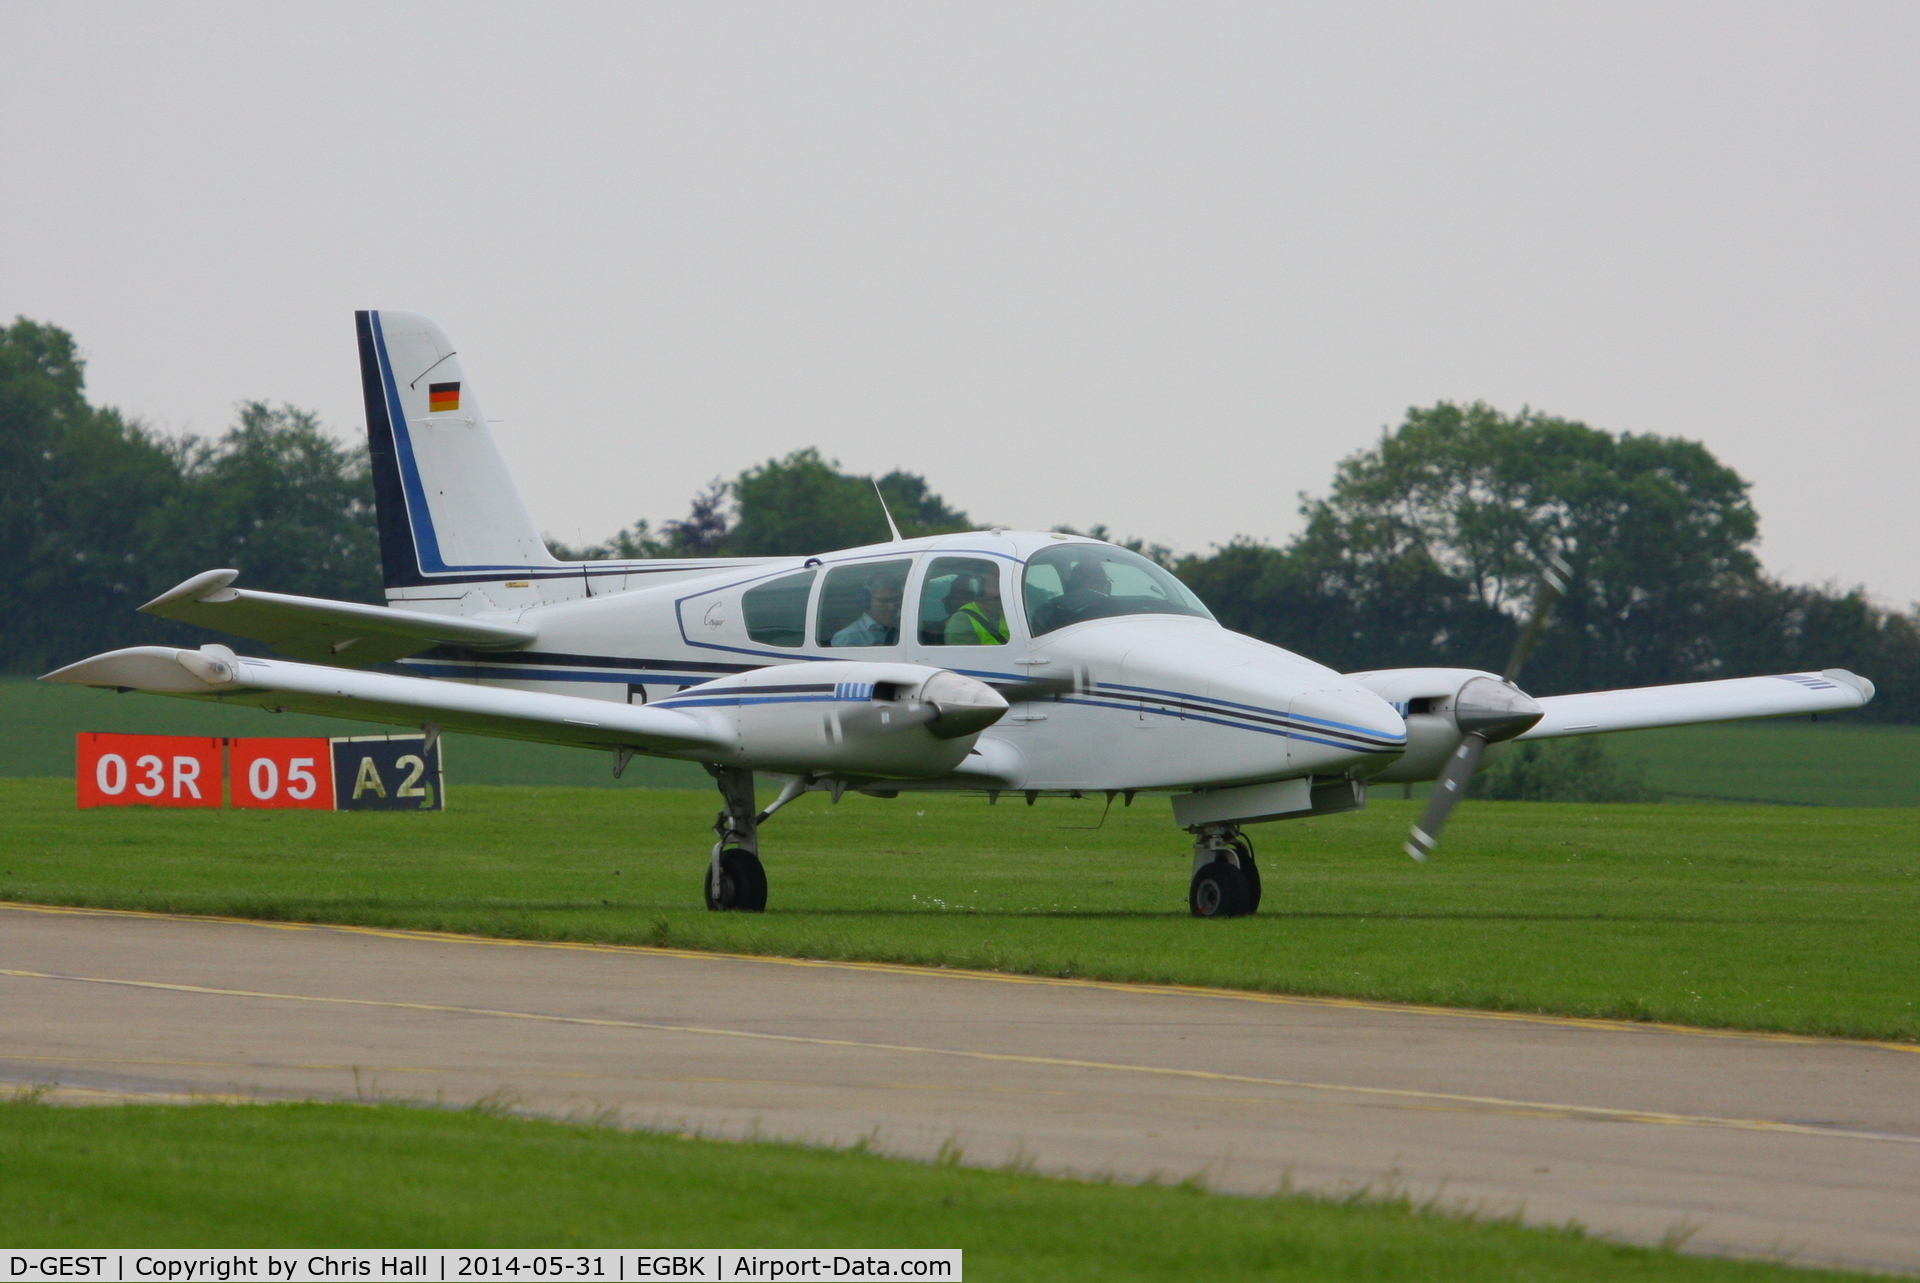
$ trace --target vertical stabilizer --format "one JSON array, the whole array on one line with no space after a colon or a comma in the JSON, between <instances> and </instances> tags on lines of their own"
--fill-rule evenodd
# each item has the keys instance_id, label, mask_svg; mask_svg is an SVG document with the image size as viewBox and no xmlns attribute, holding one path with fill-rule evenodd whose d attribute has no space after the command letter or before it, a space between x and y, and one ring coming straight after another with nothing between
<instances>
[{"instance_id":1,"label":"vertical stabilizer","mask_svg":"<svg viewBox=\"0 0 1920 1283\"><path fill-rule=\"evenodd\" d=\"M386 587L401 588L436 582L496 579L559 566L544 544L499 451L478 399L445 332L428 317L405 312L361 311L356 314L371 459Z\"/></svg>"}]
</instances>

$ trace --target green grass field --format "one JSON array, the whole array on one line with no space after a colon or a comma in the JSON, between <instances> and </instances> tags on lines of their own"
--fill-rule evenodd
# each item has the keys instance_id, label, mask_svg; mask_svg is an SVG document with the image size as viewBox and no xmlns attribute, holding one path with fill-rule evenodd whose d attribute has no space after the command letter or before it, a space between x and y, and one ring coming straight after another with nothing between
<instances>
[{"instance_id":1,"label":"green grass field","mask_svg":"<svg viewBox=\"0 0 1920 1283\"><path fill-rule=\"evenodd\" d=\"M1210 1194L1194 1186L1100 1184L784 1145L725 1143L572 1124L393 1106L325 1105L58 1108L20 1101L0 1104L0 1241L9 1246L388 1247L441 1243L475 1246L822 1247L962 1247L969 1280L1076 1279L1358 1280L1605 1279L1745 1280L1852 1277L1619 1246L1567 1229L1535 1229L1415 1207L1400 1199L1331 1200L1290 1195L1250 1198Z\"/></svg>"},{"instance_id":2,"label":"green grass field","mask_svg":"<svg viewBox=\"0 0 1920 1283\"><path fill-rule=\"evenodd\" d=\"M1674 801L1772 802L1801 805L1891 807L1920 807L1920 726L1877 724L1833 718L1814 723L1804 719L1685 727L1606 736L1602 741L1609 755L1623 765L1643 768L1646 782Z\"/></svg>"},{"instance_id":3,"label":"green grass field","mask_svg":"<svg viewBox=\"0 0 1920 1283\"><path fill-rule=\"evenodd\" d=\"M699 900L715 800L691 790L465 788L445 814L74 809L70 782L0 780L0 899L425 928L502 935L907 962L1891 1039L1920 1037L1920 810L1471 802L1460 810L1435 861L1418 867L1399 852L1416 804L1387 800L1357 814L1258 826L1267 901L1255 918L1200 923L1186 914L1189 844L1158 797L1103 815L1101 802L1044 799L1036 806L953 797L802 799L773 819L762 836L773 896L767 914L709 914Z\"/></svg>"}]
</instances>

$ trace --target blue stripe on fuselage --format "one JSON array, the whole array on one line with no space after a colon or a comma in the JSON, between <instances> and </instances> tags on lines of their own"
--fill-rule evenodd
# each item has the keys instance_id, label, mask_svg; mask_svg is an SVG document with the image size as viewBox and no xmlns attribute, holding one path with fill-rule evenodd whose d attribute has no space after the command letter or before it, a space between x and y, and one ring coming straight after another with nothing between
<instances>
[{"instance_id":1,"label":"blue stripe on fuselage","mask_svg":"<svg viewBox=\"0 0 1920 1283\"><path fill-rule=\"evenodd\" d=\"M1102 682L1094 684L1100 691L1126 691L1167 700L1173 707L1154 707L1140 699L1124 703L1109 699L1062 696L1055 700L1021 702L1059 702L1195 721L1373 753L1392 752L1404 747L1405 737L1258 706L1159 689ZM570 669L478 663L452 664L402 660L403 665L426 676L497 680L697 686L715 680L712 673L638 672L631 668L608 670ZM673 697L655 702L655 707L778 702L866 702L869 697L838 693L788 701L753 696L743 691L739 697L713 692L698 703ZM671 664L671 660L639 660L581 656L583 662ZM1026 680L997 674L979 674L1009 680Z\"/></svg>"}]
</instances>

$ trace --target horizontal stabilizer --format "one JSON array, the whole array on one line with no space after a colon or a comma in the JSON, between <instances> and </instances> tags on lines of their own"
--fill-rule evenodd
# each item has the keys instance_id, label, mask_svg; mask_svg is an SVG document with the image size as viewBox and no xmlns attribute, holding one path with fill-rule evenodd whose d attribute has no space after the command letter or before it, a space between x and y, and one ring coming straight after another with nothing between
<instances>
[{"instance_id":1,"label":"horizontal stabilizer","mask_svg":"<svg viewBox=\"0 0 1920 1283\"><path fill-rule=\"evenodd\" d=\"M407 726L435 725L447 730L579 747L629 748L644 752L709 756L726 747L732 735L715 732L714 723L683 712L598 700L237 656L225 647L213 646L194 651L165 647L135 647L102 654L48 674L40 680L139 691Z\"/></svg>"},{"instance_id":2,"label":"horizontal stabilizer","mask_svg":"<svg viewBox=\"0 0 1920 1283\"><path fill-rule=\"evenodd\" d=\"M516 624L234 588L237 570L205 571L141 607L142 612L266 643L278 651L297 658L353 667L369 666L411 655L443 643L481 650L510 649L527 645L535 638L534 630Z\"/></svg>"},{"instance_id":3,"label":"horizontal stabilizer","mask_svg":"<svg viewBox=\"0 0 1920 1283\"><path fill-rule=\"evenodd\" d=\"M1546 711L1539 723L1516 738L1530 740L1691 724L1843 711L1860 707L1872 700L1875 688L1870 681L1840 668L1830 670L1545 697L1536 700Z\"/></svg>"}]
</instances>

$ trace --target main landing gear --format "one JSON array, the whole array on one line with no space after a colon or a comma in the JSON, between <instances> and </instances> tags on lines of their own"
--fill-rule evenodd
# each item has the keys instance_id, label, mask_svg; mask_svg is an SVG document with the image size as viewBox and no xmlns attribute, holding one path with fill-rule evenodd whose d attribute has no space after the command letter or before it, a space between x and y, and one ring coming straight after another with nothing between
<instances>
[{"instance_id":1,"label":"main landing gear","mask_svg":"<svg viewBox=\"0 0 1920 1283\"><path fill-rule=\"evenodd\" d=\"M718 838L704 882L705 902L709 910L765 911L768 892L767 878L758 856L758 816L756 812L753 772L749 769L708 765L706 769L716 778L724 804L713 827Z\"/></svg>"},{"instance_id":2,"label":"main landing gear","mask_svg":"<svg viewBox=\"0 0 1920 1283\"><path fill-rule=\"evenodd\" d=\"M1235 824L1213 823L1195 827L1194 862L1189 897L1190 909L1194 917L1211 918L1247 916L1257 911L1261 897L1261 881L1251 842Z\"/></svg>"},{"instance_id":3,"label":"main landing gear","mask_svg":"<svg viewBox=\"0 0 1920 1283\"><path fill-rule=\"evenodd\" d=\"M704 767L719 785L723 806L713 826L717 839L704 883L704 899L709 910L765 911L768 889L766 874L758 856L758 829L770 816L802 794L818 789L829 791L837 803L848 784L842 779L823 780L812 772L789 780L774 801L756 813L755 778L752 770L708 764Z\"/></svg>"}]
</instances>

